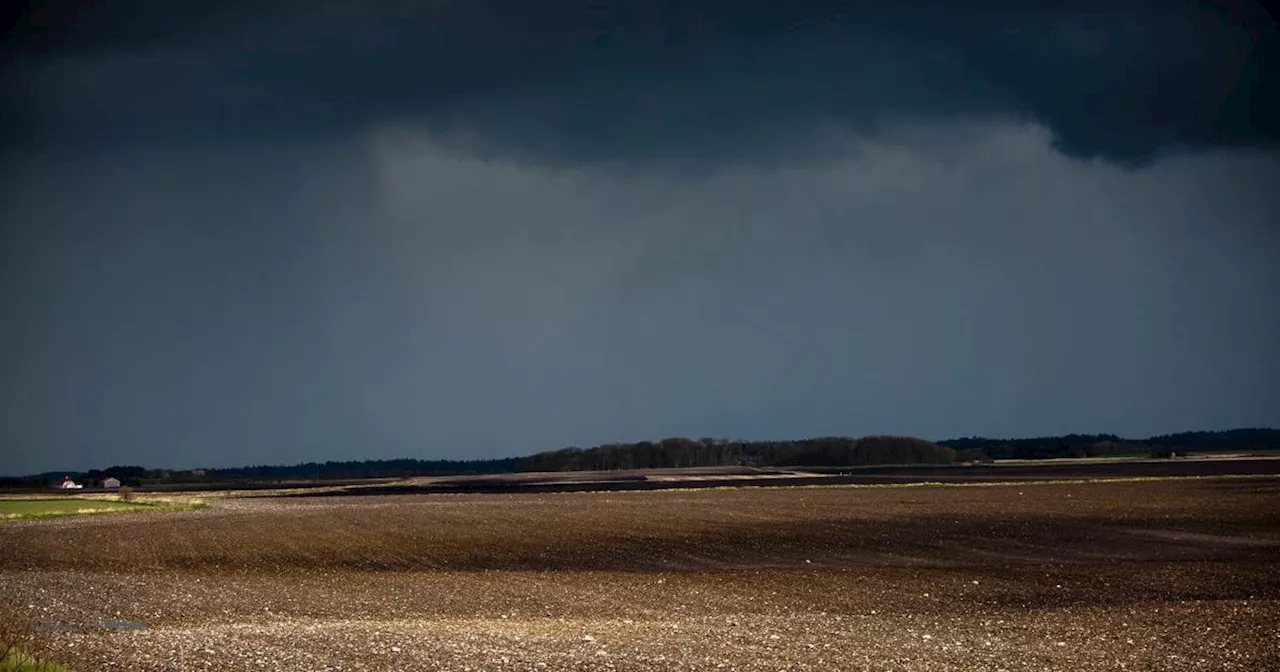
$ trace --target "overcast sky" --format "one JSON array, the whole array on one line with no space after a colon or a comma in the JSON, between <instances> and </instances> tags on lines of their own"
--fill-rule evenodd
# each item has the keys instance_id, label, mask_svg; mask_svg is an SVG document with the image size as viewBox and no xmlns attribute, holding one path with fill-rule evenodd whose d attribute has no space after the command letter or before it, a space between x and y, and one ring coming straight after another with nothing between
<instances>
[{"instance_id":1,"label":"overcast sky","mask_svg":"<svg viewBox=\"0 0 1280 672\"><path fill-rule=\"evenodd\" d=\"M127 465L184 468L336 459L501 457L563 447L677 435L770 438L895 433L933 438L1108 432L1137 437L1182 430L1280 425L1280 146L1275 23L1253 2L802 2L607 0L326 1L152 0L127 3L43 2L14 19L0 66L0 473Z\"/></svg>"}]
</instances>

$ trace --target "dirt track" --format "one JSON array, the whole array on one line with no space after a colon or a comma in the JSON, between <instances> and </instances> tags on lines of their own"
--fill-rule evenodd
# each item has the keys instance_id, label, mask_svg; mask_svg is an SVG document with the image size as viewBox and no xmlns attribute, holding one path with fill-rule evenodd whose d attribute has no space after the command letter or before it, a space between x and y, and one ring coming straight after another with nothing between
<instances>
[{"instance_id":1,"label":"dirt track","mask_svg":"<svg viewBox=\"0 0 1280 672\"><path fill-rule=\"evenodd\" d=\"M221 500L202 512L129 515L0 526L0 542L13 551L0 561L0 580L9 603L37 622L80 630L46 635L46 651L83 669L561 669L1106 669L1275 669L1280 649L1280 477L1225 480L953 488L717 490L538 495L474 495ZM108 618L146 623L145 631L106 631L94 626Z\"/></svg>"}]
</instances>

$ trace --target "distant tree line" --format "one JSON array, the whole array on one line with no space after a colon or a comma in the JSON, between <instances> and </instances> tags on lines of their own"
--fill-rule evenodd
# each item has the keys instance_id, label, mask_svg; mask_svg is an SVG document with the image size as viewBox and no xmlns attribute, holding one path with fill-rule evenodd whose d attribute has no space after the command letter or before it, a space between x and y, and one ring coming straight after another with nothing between
<instances>
[{"instance_id":1,"label":"distant tree line","mask_svg":"<svg viewBox=\"0 0 1280 672\"><path fill-rule=\"evenodd\" d=\"M516 471L520 458L504 458L479 460L430 460L408 459L312 462L293 465L263 465L234 468L205 470L204 479L217 481L240 480L336 480L374 478L404 478L418 476L508 473Z\"/></svg>"},{"instance_id":2,"label":"distant tree line","mask_svg":"<svg viewBox=\"0 0 1280 672\"><path fill-rule=\"evenodd\" d=\"M174 472L163 469L149 469L139 466L113 466L103 470L93 469L84 472L68 471L49 472L21 477L0 478L0 488L39 487L60 481L65 476L90 487L95 487L108 477L118 478L122 485L134 487L150 484L169 482Z\"/></svg>"},{"instance_id":3,"label":"distant tree line","mask_svg":"<svg viewBox=\"0 0 1280 672\"><path fill-rule=\"evenodd\" d=\"M1145 439L1125 439L1112 434L1073 434L1062 436L1019 439L998 439L982 437L971 437L940 441L941 445L955 449L960 460L1011 459L1036 459L1124 456L1160 456L1181 452L1245 452L1280 448L1280 429L1249 428L1236 430L1185 432L1152 437Z\"/></svg>"},{"instance_id":4,"label":"distant tree line","mask_svg":"<svg viewBox=\"0 0 1280 672\"><path fill-rule=\"evenodd\" d=\"M1085 434L1019 439L968 437L935 442L910 437L874 436L860 438L828 437L788 441L749 441L709 438L672 437L654 441L603 444L592 448L567 448L524 457L483 460L428 460L408 459L312 462L292 465L263 465L221 469L171 470L119 465L85 472L51 472L19 477L0 477L0 488L44 488L67 476L93 487L109 476L117 478L127 487L169 483L227 483L260 481L325 480L506 473L524 471L608 470L739 465L778 466L849 466L887 464L933 464L1000 459L1044 459L1051 458L1164 455L1191 452L1248 452L1280 449L1280 429L1248 428L1235 430L1182 432L1141 439L1125 439L1113 434Z\"/></svg>"},{"instance_id":5,"label":"distant tree line","mask_svg":"<svg viewBox=\"0 0 1280 672\"><path fill-rule=\"evenodd\" d=\"M428 460L408 459L314 462L291 465L262 465L233 468L183 470L151 469L135 466L115 466L102 470L93 469L86 472L58 471L19 477L0 478L0 488L21 488L42 487L60 481L65 475L94 487L107 477L119 478L122 485L134 487L178 483L198 483L221 484L244 482L306 480L349 480L371 478L401 478L417 476L509 473L517 470L520 457L482 460Z\"/></svg>"},{"instance_id":6,"label":"distant tree line","mask_svg":"<svg viewBox=\"0 0 1280 672\"><path fill-rule=\"evenodd\" d=\"M1200 451L1248 451L1280 448L1280 429L1258 428L1248 428L1220 431L1192 431L1151 437L1143 442L1148 445L1162 447L1194 449Z\"/></svg>"},{"instance_id":7,"label":"distant tree line","mask_svg":"<svg viewBox=\"0 0 1280 672\"><path fill-rule=\"evenodd\" d=\"M726 439L673 437L655 441L606 444L587 449L574 447L535 454L523 459L519 464L520 471L555 471L678 468L733 465L786 466L840 466L886 464L947 464L956 461L956 452L951 448L913 437L873 436L864 438L830 437L784 441L743 441Z\"/></svg>"}]
</instances>

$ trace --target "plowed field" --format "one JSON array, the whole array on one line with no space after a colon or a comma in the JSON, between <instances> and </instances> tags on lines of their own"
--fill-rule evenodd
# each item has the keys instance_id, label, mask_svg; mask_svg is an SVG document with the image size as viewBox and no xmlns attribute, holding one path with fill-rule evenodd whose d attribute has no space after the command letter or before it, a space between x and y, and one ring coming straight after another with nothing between
<instances>
[{"instance_id":1,"label":"plowed field","mask_svg":"<svg viewBox=\"0 0 1280 672\"><path fill-rule=\"evenodd\" d=\"M78 670L385 670L679 669L800 670L1230 670L1280 670L1280 477L1093 483L877 488L766 488L583 493L216 499L203 510L6 523L0 527L0 596L9 615L39 628L38 653Z\"/></svg>"}]
</instances>

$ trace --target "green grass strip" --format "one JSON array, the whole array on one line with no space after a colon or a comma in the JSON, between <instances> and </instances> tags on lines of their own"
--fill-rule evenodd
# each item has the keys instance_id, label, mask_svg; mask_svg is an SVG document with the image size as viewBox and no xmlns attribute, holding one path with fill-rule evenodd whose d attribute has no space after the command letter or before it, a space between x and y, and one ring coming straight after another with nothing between
<instances>
[{"instance_id":1,"label":"green grass strip","mask_svg":"<svg viewBox=\"0 0 1280 672\"><path fill-rule=\"evenodd\" d=\"M9 520L28 520L80 515L91 515L143 511L168 511L196 509L205 506L201 503L182 504L129 502L93 499L69 499L36 499L0 500L0 521Z\"/></svg>"},{"instance_id":2,"label":"green grass strip","mask_svg":"<svg viewBox=\"0 0 1280 672\"><path fill-rule=\"evenodd\" d=\"M67 668L57 664L39 660L26 654L19 649L13 648L6 652L0 649L0 672L70 672Z\"/></svg>"}]
</instances>

